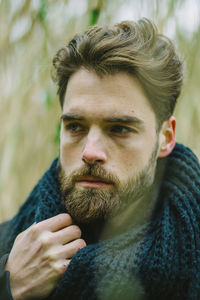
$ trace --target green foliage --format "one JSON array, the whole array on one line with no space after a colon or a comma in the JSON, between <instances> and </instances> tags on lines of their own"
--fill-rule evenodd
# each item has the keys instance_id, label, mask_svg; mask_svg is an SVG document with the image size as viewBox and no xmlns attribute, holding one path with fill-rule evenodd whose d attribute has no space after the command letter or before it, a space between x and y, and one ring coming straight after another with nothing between
<instances>
[{"instance_id":1,"label":"green foliage","mask_svg":"<svg viewBox=\"0 0 200 300\"><path fill-rule=\"evenodd\" d=\"M50 108L53 104L54 100L50 91L46 90L44 93L43 99L44 97L44 103L47 108Z\"/></svg>"},{"instance_id":2,"label":"green foliage","mask_svg":"<svg viewBox=\"0 0 200 300\"><path fill-rule=\"evenodd\" d=\"M93 26L92 25L96 24L100 15L101 10L98 8L94 9L91 11L91 18L89 24L89 25Z\"/></svg>"},{"instance_id":3,"label":"green foliage","mask_svg":"<svg viewBox=\"0 0 200 300\"><path fill-rule=\"evenodd\" d=\"M40 0L40 4L39 15L38 13L40 21L44 22L47 14L47 5L48 1L46 0Z\"/></svg>"},{"instance_id":4,"label":"green foliage","mask_svg":"<svg viewBox=\"0 0 200 300\"><path fill-rule=\"evenodd\" d=\"M61 122L57 123L55 134L54 139L55 144L58 145L59 145L60 141L60 137L61 123L59 123Z\"/></svg>"}]
</instances>

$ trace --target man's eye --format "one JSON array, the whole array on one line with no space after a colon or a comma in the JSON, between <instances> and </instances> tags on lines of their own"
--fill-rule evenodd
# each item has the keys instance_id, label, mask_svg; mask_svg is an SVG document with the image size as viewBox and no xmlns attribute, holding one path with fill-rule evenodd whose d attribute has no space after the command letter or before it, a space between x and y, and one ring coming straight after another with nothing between
<instances>
[{"instance_id":1,"label":"man's eye","mask_svg":"<svg viewBox=\"0 0 200 300\"><path fill-rule=\"evenodd\" d=\"M125 134L130 132L131 130L127 127L119 125L115 125L117 126L113 126L111 129L111 131L117 134Z\"/></svg>"},{"instance_id":2,"label":"man's eye","mask_svg":"<svg viewBox=\"0 0 200 300\"><path fill-rule=\"evenodd\" d=\"M71 123L67 125L66 128L68 130L72 133L77 133L83 131L83 127L78 123Z\"/></svg>"}]
</instances>

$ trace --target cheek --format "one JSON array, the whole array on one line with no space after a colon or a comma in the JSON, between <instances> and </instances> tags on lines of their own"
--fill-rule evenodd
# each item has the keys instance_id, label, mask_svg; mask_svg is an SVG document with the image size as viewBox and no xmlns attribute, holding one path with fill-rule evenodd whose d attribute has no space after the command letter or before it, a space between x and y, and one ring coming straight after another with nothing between
<instances>
[{"instance_id":1,"label":"cheek","mask_svg":"<svg viewBox=\"0 0 200 300\"><path fill-rule=\"evenodd\" d=\"M81 162L81 151L80 147L78 147L68 142L61 140L60 147L60 158L64 171L65 169L66 174L69 173L80 166Z\"/></svg>"},{"instance_id":2,"label":"cheek","mask_svg":"<svg viewBox=\"0 0 200 300\"><path fill-rule=\"evenodd\" d=\"M151 152L153 148L153 143L148 143L144 140L142 141L138 141L130 145L125 150L125 148L118 152L117 156L115 158L115 166L117 166L119 172L124 178L130 176L139 172L145 167L148 162Z\"/></svg>"},{"instance_id":3,"label":"cheek","mask_svg":"<svg viewBox=\"0 0 200 300\"><path fill-rule=\"evenodd\" d=\"M134 173L136 173L139 167L137 166L141 164L140 152L136 149L130 148L132 149L122 149L121 151L117 151L115 157L112 157L113 164L112 165L113 170L117 176L121 178L121 180L125 180L129 177Z\"/></svg>"}]
</instances>

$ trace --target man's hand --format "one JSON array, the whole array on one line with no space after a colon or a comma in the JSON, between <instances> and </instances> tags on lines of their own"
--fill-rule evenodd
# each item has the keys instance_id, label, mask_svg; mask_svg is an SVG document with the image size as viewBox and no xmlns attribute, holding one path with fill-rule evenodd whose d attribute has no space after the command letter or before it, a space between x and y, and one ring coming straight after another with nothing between
<instances>
[{"instance_id":1,"label":"man's hand","mask_svg":"<svg viewBox=\"0 0 200 300\"><path fill-rule=\"evenodd\" d=\"M36 299L40 299L48 296L55 287L58 281L68 267L71 258L79 249L85 247L86 245L85 241L81 239L81 232L78 226L72 224L72 220L69 214L61 214L36 224L34 224L26 230L18 235L15 241L6 264L5 269L10 271L10 282L12 294L15 300Z\"/></svg>"}]
</instances>

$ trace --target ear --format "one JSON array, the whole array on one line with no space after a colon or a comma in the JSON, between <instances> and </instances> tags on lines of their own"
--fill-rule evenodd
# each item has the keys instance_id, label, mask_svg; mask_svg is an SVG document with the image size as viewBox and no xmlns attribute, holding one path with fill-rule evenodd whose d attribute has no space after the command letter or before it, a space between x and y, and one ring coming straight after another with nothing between
<instances>
[{"instance_id":1,"label":"ear","mask_svg":"<svg viewBox=\"0 0 200 300\"><path fill-rule=\"evenodd\" d=\"M158 157L160 157L160 158L168 156L172 151L175 145L176 141L175 131L176 125L176 120L174 116L171 116L168 120L164 122L160 131L159 136L159 150Z\"/></svg>"}]
</instances>

